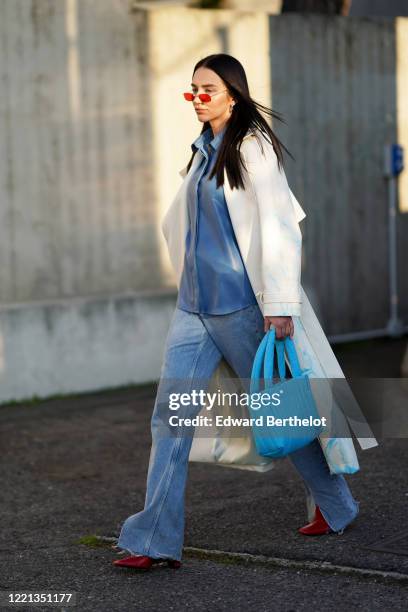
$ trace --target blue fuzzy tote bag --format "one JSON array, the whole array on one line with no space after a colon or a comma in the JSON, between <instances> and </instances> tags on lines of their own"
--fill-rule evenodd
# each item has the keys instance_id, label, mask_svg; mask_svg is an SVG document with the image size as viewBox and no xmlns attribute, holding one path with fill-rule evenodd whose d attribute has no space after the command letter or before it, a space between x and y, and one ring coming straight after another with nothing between
<instances>
[{"instance_id":1,"label":"blue fuzzy tote bag","mask_svg":"<svg viewBox=\"0 0 408 612\"><path fill-rule=\"evenodd\" d=\"M281 340L276 340L275 329L271 328L265 335L258 348L254 359L250 385L250 402L249 409L253 435L258 453L262 456L279 458L283 457L309 444L320 435L324 428L324 424L318 412L306 370L301 370L294 343L289 336ZM275 347L278 359L279 382L273 383ZM285 351L289 362L292 378L285 379ZM264 389L260 390L262 370L263 371Z\"/></svg>"}]
</instances>

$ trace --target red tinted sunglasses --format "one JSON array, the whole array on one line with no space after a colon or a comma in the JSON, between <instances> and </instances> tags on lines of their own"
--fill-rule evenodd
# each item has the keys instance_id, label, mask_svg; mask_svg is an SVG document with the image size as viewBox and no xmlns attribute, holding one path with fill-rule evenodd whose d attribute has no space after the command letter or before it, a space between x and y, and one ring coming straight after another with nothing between
<instances>
[{"instance_id":1,"label":"red tinted sunglasses","mask_svg":"<svg viewBox=\"0 0 408 612\"><path fill-rule=\"evenodd\" d=\"M183 93L184 98L188 101L192 101L194 100L196 96L198 96L201 102L205 102L207 103L211 101L212 97L219 94L226 90L227 89L223 89L211 95L206 93L199 94L195 94L192 92L187 92Z\"/></svg>"}]
</instances>

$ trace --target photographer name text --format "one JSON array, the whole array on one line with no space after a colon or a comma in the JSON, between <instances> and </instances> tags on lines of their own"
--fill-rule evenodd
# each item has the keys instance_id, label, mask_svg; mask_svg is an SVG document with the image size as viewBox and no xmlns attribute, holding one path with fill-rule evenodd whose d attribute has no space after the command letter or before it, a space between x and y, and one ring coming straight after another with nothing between
<instances>
[{"instance_id":1,"label":"photographer name text","mask_svg":"<svg viewBox=\"0 0 408 612\"><path fill-rule=\"evenodd\" d=\"M200 415L193 417L179 417L176 415L169 416L169 424L172 426L198 426L211 427L215 424L216 426L235 427L257 426L286 427L307 427L326 426L326 417L322 417L318 418L310 416L305 418L300 418L296 416L292 416L284 418L275 417L274 415L260 415L256 417L242 418L229 416L219 415L212 417Z\"/></svg>"}]
</instances>

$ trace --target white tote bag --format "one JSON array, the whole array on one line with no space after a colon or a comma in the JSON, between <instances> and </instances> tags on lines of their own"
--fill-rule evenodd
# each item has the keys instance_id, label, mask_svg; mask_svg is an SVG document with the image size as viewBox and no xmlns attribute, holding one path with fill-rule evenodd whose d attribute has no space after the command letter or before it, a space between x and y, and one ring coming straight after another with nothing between
<instances>
[{"instance_id":1,"label":"white tote bag","mask_svg":"<svg viewBox=\"0 0 408 612\"><path fill-rule=\"evenodd\" d=\"M237 427L231 426L216 427L215 422L216 415L231 416L237 418L249 418L249 411L245 405L232 406L227 402L219 405L216 401L210 412L205 405L198 414L212 417L213 426L196 426L189 458L191 462L213 463L218 465L261 472L266 472L273 468L276 460L261 456L257 452L251 428L244 428L242 436L237 437ZM242 384L237 388L238 377L226 361L222 358L217 374L213 378L208 388L208 393L216 393L221 387L222 379L222 392L227 393L245 393L245 389Z\"/></svg>"}]
</instances>

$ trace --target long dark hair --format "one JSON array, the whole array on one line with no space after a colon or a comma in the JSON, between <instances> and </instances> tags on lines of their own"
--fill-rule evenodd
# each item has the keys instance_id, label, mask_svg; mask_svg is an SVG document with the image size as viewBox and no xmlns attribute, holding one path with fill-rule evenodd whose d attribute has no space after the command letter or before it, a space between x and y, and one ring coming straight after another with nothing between
<instances>
[{"instance_id":1,"label":"long dark hair","mask_svg":"<svg viewBox=\"0 0 408 612\"><path fill-rule=\"evenodd\" d=\"M208 55L197 62L192 73L201 67L206 67L214 71L223 81L230 95L236 101L231 115L227 123L225 132L219 148L216 162L209 178L216 176L217 188L224 184L224 166L226 169L227 175L231 188L244 188L244 183L242 172L245 167L239 150L243 139L250 128L254 131L260 130L266 137L272 145L277 156L279 170L283 165L282 147L294 159L292 155L274 133L260 112L261 111L286 124L281 114L257 102L251 98L245 71L241 63L231 55L223 53ZM209 121L203 123L201 134L212 126ZM194 151L187 165L187 172L189 171L195 155L197 151Z\"/></svg>"}]
</instances>

